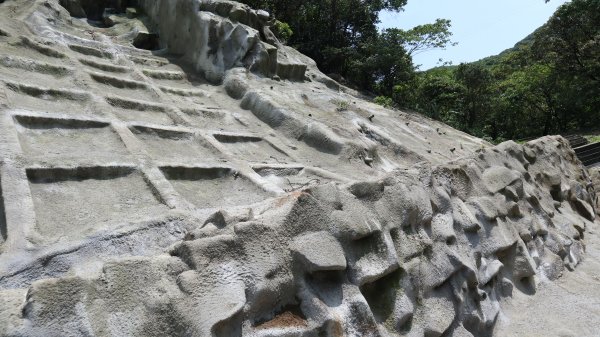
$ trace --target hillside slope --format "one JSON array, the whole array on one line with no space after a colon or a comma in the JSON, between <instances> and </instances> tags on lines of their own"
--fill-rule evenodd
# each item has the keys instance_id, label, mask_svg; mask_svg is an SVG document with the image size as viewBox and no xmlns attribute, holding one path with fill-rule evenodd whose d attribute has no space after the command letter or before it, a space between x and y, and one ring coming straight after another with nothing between
<instances>
[{"instance_id":1,"label":"hillside slope","mask_svg":"<svg viewBox=\"0 0 600 337\"><path fill-rule=\"evenodd\" d=\"M530 139L546 135L593 132L598 128L599 111L600 51L600 2L592 0L574 0L561 5L547 22L512 48L475 62L463 63L457 66L432 69L421 73L408 85L398 86L401 90L393 99L404 99L398 103L434 117L466 132L497 142L512 139Z\"/></svg>"},{"instance_id":2,"label":"hillside slope","mask_svg":"<svg viewBox=\"0 0 600 337\"><path fill-rule=\"evenodd\" d=\"M540 281L558 279L566 269L574 270L585 255L586 229L595 228L594 193L588 174L563 138L549 137L521 145L510 142L496 146L419 115L385 109L364 100L319 72L313 61L280 43L268 32L267 14L231 1L139 0L137 9L116 1L7 0L0 4L0 299L0 336L483 336L492 334L504 302L517 294L534 294Z\"/></svg>"}]
</instances>

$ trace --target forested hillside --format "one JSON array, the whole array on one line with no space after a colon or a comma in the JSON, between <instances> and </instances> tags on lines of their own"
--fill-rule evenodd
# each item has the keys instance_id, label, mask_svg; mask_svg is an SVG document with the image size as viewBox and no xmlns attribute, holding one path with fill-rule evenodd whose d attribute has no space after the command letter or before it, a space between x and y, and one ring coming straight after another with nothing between
<instances>
[{"instance_id":1,"label":"forested hillside","mask_svg":"<svg viewBox=\"0 0 600 337\"><path fill-rule=\"evenodd\" d=\"M600 127L600 0L575 0L560 7L547 23L512 48L496 56L488 57L477 62L433 69L417 75L411 85L399 87L395 100L399 105L415 109L470 133L496 141L586 130Z\"/></svg>"},{"instance_id":2,"label":"forested hillside","mask_svg":"<svg viewBox=\"0 0 600 337\"><path fill-rule=\"evenodd\" d=\"M380 95L392 96L396 85L412 81L415 75L415 69L412 62L412 55L429 49L443 47L451 43L450 20L439 19L432 23L418 26L408 30L393 28L380 31L377 26L379 22L379 13L384 10L391 11L402 11L408 0L318 0L296 1L260 0L241 0L250 6L267 10L278 20L273 23L274 33L282 40L286 40L288 44L314 59L322 71L347 84L362 90Z\"/></svg>"},{"instance_id":3,"label":"forested hillside","mask_svg":"<svg viewBox=\"0 0 600 337\"><path fill-rule=\"evenodd\" d=\"M279 19L274 25L276 34L287 39L289 44L315 59L323 72L336 75L346 83L374 95L378 103L417 111L477 136L494 141L531 137L597 128L600 120L600 0L574 0L560 7L545 25L507 51L472 63L437 68L423 72L417 71L412 60L414 53L434 48L442 48L451 43L450 21L444 19L406 31L398 29L377 30L378 15L381 10L401 11L407 0L374 1L341 0L292 2L268 0L245 0L252 6L269 10Z\"/></svg>"}]
</instances>

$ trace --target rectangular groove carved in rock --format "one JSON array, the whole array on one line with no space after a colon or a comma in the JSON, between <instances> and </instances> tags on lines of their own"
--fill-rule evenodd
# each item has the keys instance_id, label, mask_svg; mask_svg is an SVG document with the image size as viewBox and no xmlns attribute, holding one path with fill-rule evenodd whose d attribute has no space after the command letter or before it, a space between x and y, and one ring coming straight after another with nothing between
<instances>
[{"instance_id":1,"label":"rectangular groove carved in rock","mask_svg":"<svg viewBox=\"0 0 600 337\"><path fill-rule=\"evenodd\" d=\"M108 103L112 106L111 112L115 114L120 119L124 121L130 121L143 122L164 125L173 125L175 124L172 118L168 115L164 106L152 103L148 101L131 99L117 96L110 96L105 98Z\"/></svg>"},{"instance_id":2,"label":"rectangular groove carved in rock","mask_svg":"<svg viewBox=\"0 0 600 337\"><path fill-rule=\"evenodd\" d=\"M144 144L151 157L157 160L175 162L200 162L213 161L216 156L218 156L217 151L211 145L202 143L202 140L192 133L181 131L155 128L143 126L132 126L130 129Z\"/></svg>"},{"instance_id":3,"label":"rectangular groove carved in rock","mask_svg":"<svg viewBox=\"0 0 600 337\"><path fill-rule=\"evenodd\" d=\"M27 174L35 208L38 232L44 237L50 240L54 239L65 238L70 240L83 238L97 231L105 230L124 223L141 220L152 215L156 216L166 211L166 207L156 197L146 178L133 167L98 166L93 167L58 168L33 168L27 169Z\"/></svg>"},{"instance_id":4,"label":"rectangular groove carved in rock","mask_svg":"<svg viewBox=\"0 0 600 337\"><path fill-rule=\"evenodd\" d=\"M279 166L258 165L253 166L253 170L265 179L272 182L287 191L291 191L317 185L323 184L331 181L332 180L315 174L300 166Z\"/></svg>"},{"instance_id":5,"label":"rectangular groove carved in rock","mask_svg":"<svg viewBox=\"0 0 600 337\"><path fill-rule=\"evenodd\" d=\"M277 162L282 163L287 162L289 158L286 153L276 147L269 142L260 137L241 135L219 134L214 134L214 137L235 156L253 162Z\"/></svg>"},{"instance_id":6,"label":"rectangular groove carved in rock","mask_svg":"<svg viewBox=\"0 0 600 337\"><path fill-rule=\"evenodd\" d=\"M179 193L191 203L200 208L212 208L227 204L232 205L238 205L251 204L265 199L269 197L268 193L245 177L239 174L230 168L218 167L162 167L161 169L174 188Z\"/></svg>"},{"instance_id":7,"label":"rectangular groove carved in rock","mask_svg":"<svg viewBox=\"0 0 600 337\"><path fill-rule=\"evenodd\" d=\"M17 124L17 129L20 143L24 153L31 156L46 158L50 157L73 158L84 158L89 159L103 157L111 160L118 156L125 156L129 153L117 133L111 128L109 123L87 120L65 119L58 119L42 117L24 116L20 115L14 117Z\"/></svg>"}]
</instances>

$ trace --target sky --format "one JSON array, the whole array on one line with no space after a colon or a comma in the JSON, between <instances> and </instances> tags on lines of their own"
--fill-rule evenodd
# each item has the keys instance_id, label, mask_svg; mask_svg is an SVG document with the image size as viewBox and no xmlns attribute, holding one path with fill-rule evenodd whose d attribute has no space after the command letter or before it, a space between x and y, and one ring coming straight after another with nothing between
<instances>
[{"instance_id":1,"label":"sky","mask_svg":"<svg viewBox=\"0 0 600 337\"><path fill-rule=\"evenodd\" d=\"M518 42L546 22L558 7L568 1L564 0L552 0L546 4L543 0L409 0L402 13L384 12L380 14L380 29L394 27L405 29L409 29L417 25L434 22L436 18L443 18L452 20L452 42L458 42L458 46L451 46L444 50L434 50L418 54L413 57L415 64L420 65L419 69L424 70L437 66L440 58L453 64L475 61L485 57L497 54L506 49L512 47Z\"/></svg>"}]
</instances>

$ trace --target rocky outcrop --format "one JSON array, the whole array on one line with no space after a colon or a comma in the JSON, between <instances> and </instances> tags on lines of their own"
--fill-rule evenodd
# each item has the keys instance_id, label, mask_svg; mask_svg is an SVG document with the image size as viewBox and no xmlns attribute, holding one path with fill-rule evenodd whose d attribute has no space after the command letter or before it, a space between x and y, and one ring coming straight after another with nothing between
<instances>
[{"instance_id":1,"label":"rocky outcrop","mask_svg":"<svg viewBox=\"0 0 600 337\"><path fill-rule=\"evenodd\" d=\"M480 336L490 334L501 309L500 300L512 296L513 292L536 293L536 283L543 279L556 279L567 269L574 269L584 256L584 232L594 219L591 195L585 184L589 179L563 138L545 138L522 145L509 142L446 165L434 166L427 165L394 172L381 179L342 186L330 184L298 191L253 207L249 217L241 219L219 213L162 256L118 260L105 264L98 278L73 277L35 281L25 294L12 291L2 295L25 299L23 304L17 300L5 304L3 325L11 327L6 335L50 336L89 335L158 336L171 335L218 336L251 335L263 336L312 335L384 336L398 333L431 336Z\"/></svg>"},{"instance_id":2,"label":"rocky outcrop","mask_svg":"<svg viewBox=\"0 0 600 337\"><path fill-rule=\"evenodd\" d=\"M272 68L274 59L253 51L268 47L269 38L263 29L267 14L227 1L140 1L141 8L111 12L111 27L93 27L58 4L81 4L89 17L88 2L7 0L0 13L0 169L0 336L491 336L505 301L519 293L534 295L539 284L551 281L576 268L585 256L586 234L595 227L594 188L586 170L562 137L547 137L522 145L510 142L495 146L417 114L386 109L363 100L318 72L312 61L294 51L277 45L277 68ZM276 80L283 51L307 65L303 81ZM165 50L153 51L135 47L141 31L158 34Z\"/></svg>"},{"instance_id":3,"label":"rocky outcrop","mask_svg":"<svg viewBox=\"0 0 600 337\"><path fill-rule=\"evenodd\" d=\"M600 167L593 167L589 169L589 170L592 181L593 187L596 192L595 201L594 205L595 205L597 212L600 212Z\"/></svg>"},{"instance_id":4,"label":"rocky outcrop","mask_svg":"<svg viewBox=\"0 0 600 337\"><path fill-rule=\"evenodd\" d=\"M170 52L183 55L184 59L211 82L219 83L223 81L226 70L242 66L268 77L276 75L283 79L304 80L307 65L292 56L292 51L280 43L269 28L269 13L259 10L254 10L235 1L215 0L167 0L153 1L140 0L139 4L157 26L162 43Z\"/></svg>"}]
</instances>

